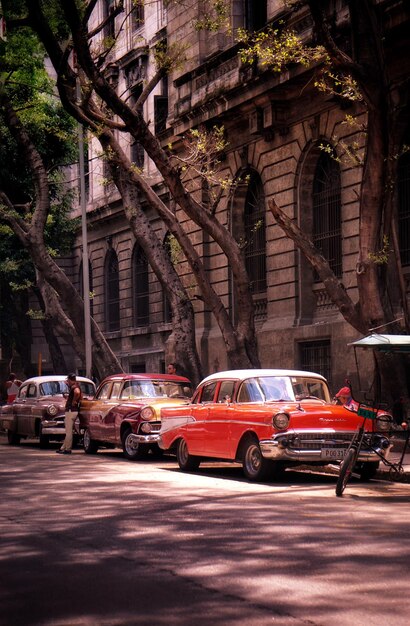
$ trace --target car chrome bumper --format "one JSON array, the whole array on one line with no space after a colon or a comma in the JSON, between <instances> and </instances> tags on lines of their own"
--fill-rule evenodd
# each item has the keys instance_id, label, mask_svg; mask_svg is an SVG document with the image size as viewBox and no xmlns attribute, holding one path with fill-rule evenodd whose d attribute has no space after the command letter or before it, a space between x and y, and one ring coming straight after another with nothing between
<instances>
[{"instance_id":1,"label":"car chrome bumper","mask_svg":"<svg viewBox=\"0 0 410 626\"><path fill-rule=\"evenodd\" d=\"M129 435L129 441L130 443L135 445L140 444L150 444L155 443L157 444L159 440L159 434L157 433L143 434L134 434L134 433Z\"/></svg>"},{"instance_id":2,"label":"car chrome bumper","mask_svg":"<svg viewBox=\"0 0 410 626\"><path fill-rule=\"evenodd\" d=\"M65 436L65 425L64 421L58 420L52 419L54 420L42 420L41 427L42 435L46 436L53 435L60 435Z\"/></svg>"},{"instance_id":3,"label":"car chrome bumper","mask_svg":"<svg viewBox=\"0 0 410 626\"><path fill-rule=\"evenodd\" d=\"M66 433L65 428L65 423L64 419L43 419L41 424L42 430L42 434L46 436L52 436L56 435L65 436ZM73 435L75 436L83 434L84 429L81 427L79 418L77 418L74 423L73 428Z\"/></svg>"},{"instance_id":4,"label":"car chrome bumper","mask_svg":"<svg viewBox=\"0 0 410 626\"><path fill-rule=\"evenodd\" d=\"M349 446L355 433L337 433L312 431L279 434L270 439L264 439L259 442L262 454L266 459L302 463L330 463L336 460L341 460ZM359 455L358 461L378 461L382 457L387 458L391 447L388 438L382 434L377 436L373 449L363 446Z\"/></svg>"}]
</instances>

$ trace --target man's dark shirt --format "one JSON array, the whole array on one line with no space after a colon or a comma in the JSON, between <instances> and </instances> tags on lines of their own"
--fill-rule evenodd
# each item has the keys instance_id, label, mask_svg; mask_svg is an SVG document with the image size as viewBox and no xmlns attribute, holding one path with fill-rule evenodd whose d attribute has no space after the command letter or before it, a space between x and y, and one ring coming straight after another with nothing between
<instances>
[{"instance_id":1,"label":"man's dark shirt","mask_svg":"<svg viewBox=\"0 0 410 626\"><path fill-rule=\"evenodd\" d=\"M74 411L78 412L80 404L82 397L81 389L78 384L72 387L71 386L65 407L66 412L67 411ZM77 400L78 401L74 401L74 392L75 388L80 390L80 394Z\"/></svg>"}]
</instances>

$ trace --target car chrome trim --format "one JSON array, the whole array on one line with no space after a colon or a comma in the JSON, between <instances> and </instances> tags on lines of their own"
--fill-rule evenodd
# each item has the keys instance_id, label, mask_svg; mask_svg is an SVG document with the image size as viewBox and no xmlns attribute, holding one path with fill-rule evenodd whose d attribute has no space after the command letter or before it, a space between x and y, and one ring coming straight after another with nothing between
<instances>
[{"instance_id":1,"label":"car chrome trim","mask_svg":"<svg viewBox=\"0 0 410 626\"><path fill-rule=\"evenodd\" d=\"M299 462L323 461L321 454L322 448L329 448L337 450L346 450L349 446L356 431L352 432L353 431L317 430L312 429L304 431L289 431L275 435L270 439L264 439L259 442L262 454L266 458L272 460L294 461ZM362 446L358 460L363 461L377 460L381 457L386 457L391 447L385 447L382 442L388 438L380 435L380 440L374 444L374 450Z\"/></svg>"},{"instance_id":2,"label":"car chrome trim","mask_svg":"<svg viewBox=\"0 0 410 626\"><path fill-rule=\"evenodd\" d=\"M140 434L135 434L133 433L128 436L128 440L132 446L133 443L134 445L139 444L158 443L159 439L159 434L158 432L156 433L152 433L144 435Z\"/></svg>"}]
</instances>

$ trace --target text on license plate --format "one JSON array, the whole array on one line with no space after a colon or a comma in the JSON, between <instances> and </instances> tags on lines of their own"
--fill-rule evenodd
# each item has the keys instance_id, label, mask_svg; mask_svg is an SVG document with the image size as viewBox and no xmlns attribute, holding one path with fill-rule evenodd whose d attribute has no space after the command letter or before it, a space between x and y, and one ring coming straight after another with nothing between
<instances>
[{"instance_id":1,"label":"text on license plate","mask_svg":"<svg viewBox=\"0 0 410 626\"><path fill-rule=\"evenodd\" d=\"M321 458L324 459L334 460L337 459L344 459L347 449L341 448L322 448L321 453Z\"/></svg>"}]
</instances>

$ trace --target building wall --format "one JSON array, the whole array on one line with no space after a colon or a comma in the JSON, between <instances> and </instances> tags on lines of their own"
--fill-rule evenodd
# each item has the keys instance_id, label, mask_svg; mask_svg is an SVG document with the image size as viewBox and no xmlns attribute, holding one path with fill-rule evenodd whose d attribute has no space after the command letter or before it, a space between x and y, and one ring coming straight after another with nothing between
<instances>
[{"instance_id":1,"label":"building wall","mask_svg":"<svg viewBox=\"0 0 410 626\"><path fill-rule=\"evenodd\" d=\"M357 141L363 151L363 135L355 128L345 124L345 111L332 99L319 94L313 87L308 73L297 68L281 75L241 65L235 42L235 33L209 35L195 30L191 21L201 16L201 2L173 4L166 9L160 1L145 4L145 23L136 32L126 20L124 31L109 58L119 94L127 90L131 74L144 82L154 74L153 51L156 44L166 36L169 45L185 45L186 62L173 71L168 81L168 117L163 142L181 151L181 137L191 128L216 124L225 126L228 144L220 175L235 177L248 166L258 173L263 185L266 207L266 244L267 288L262 297L255 297L257 332L261 365L265 367L301 367L303 348L329 346L331 360L326 372L335 390L347 377L356 382L355 352L346 345L359 336L347 323L329 299L322 284L313 283L311 272L292 242L284 234L268 210L268 201L272 198L297 222L309 226L313 175L320 152L319 144L327 142L334 147L340 158L343 269L342 282L354 301L357 297L355 269L358 251L359 203L361 171L342 155L340 141ZM126 372L142 368L148 371L161 370L169 353L167 343L172 325L164 321L165 316L162 290L157 278L150 271L150 325L136 328L133 321L132 257L135 241L123 213L118 192L105 178L99 143L94 138L90 144L90 191L88 207L89 224L88 233L93 285L93 315L106 331L104 267L107 252L112 248L119 258L121 329L106 335ZM196 296L196 287L187 263L182 258L177 267L192 297L196 314L197 343L205 374L229 367L218 325ZM230 301L229 268L225 255L199 228L180 216L196 245L211 276L214 287L228 307ZM144 173L166 201L167 197L153 163L145 157ZM294 27L302 36L309 37L311 25L306 11L301 10L294 19ZM244 25L243 1L231 0L234 28ZM218 217L225 224L231 223L233 207L231 199L225 199L218 209ZM361 355L362 387L369 387L373 362ZM280 16L283 11L283 2L270 0L266 3L268 20ZM81 240L79 236L73 255L72 271L78 282L81 260ZM154 96L162 93L159 85L143 107L146 119L155 120ZM359 124L365 122L365 112L356 103L347 111ZM167 230L152 212L151 219L160 237L164 238ZM102 5L100 1L90 23L92 29L102 18ZM345 1L335 0L334 5L340 20L344 19ZM124 133L117 135L125 151L130 151L130 138ZM192 182L192 191L199 194L200 183ZM121 14L115 19L118 26L125 18ZM130 72L140 62L144 69Z\"/></svg>"}]
</instances>

